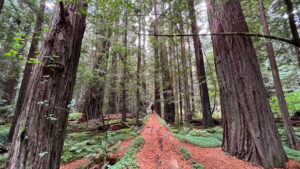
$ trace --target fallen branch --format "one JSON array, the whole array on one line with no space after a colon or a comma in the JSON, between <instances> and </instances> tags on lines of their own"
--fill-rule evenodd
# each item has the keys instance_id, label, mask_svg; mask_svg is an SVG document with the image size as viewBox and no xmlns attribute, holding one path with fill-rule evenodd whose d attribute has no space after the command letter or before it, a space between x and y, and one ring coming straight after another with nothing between
<instances>
[{"instance_id":1,"label":"fallen branch","mask_svg":"<svg viewBox=\"0 0 300 169\"><path fill-rule=\"evenodd\" d=\"M295 41L292 39L287 39L270 35L258 34L242 32L223 32L221 33L211 33L193 34L142 34L140 35L158 36L174 37L177 36L233 36L233 35L238 36L242 36L259 37L271 39L288 43L295 46L300 47L300 42Z\"/></svg>"}]
</instances>

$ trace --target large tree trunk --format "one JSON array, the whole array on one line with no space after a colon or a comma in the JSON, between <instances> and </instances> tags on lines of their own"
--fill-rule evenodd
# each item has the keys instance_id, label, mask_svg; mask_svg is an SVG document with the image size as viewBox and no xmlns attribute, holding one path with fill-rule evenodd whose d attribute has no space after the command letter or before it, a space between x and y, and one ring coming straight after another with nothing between
<instances>
[{"instance_id":1,"label":"large tree trunk","mask_svg":"<svg viewBox=\"0 0 300 169\"><path fill-rule=\"evenodd\" d=\"M39 57L39 64L36 65L32 73L28 86L30 86L26 93L20 115L14 133L7 165L7 169L59 169L60 165L60 159L63 147L69 111L68 106L72 98L73 90L75 83L76 75L80 54L81 44L85 28L85 15L79 14L85 5L82 0L77 3L73 3L63 4L63 2L58 3L55 9L52 20L51 30L45 39Z\"/></svg>"},{"instance_id":2,"label":"large tree trunk","mask_svg":"<svg viewBox=\"0 0 300 169\"><path fill-rule=\"evenodd\" d=\"M190 98L189 83L188 77L189 75L187 69L187 61L186 57L187 57L185 49L185 43L184 38L185 37L181 36L181 57L183 72L184 90L184 105L185 117L185 121L188 125L192 119L192 115L193 115L191 112ZM180 33L183 34L184 34L184 29L182 17L181 15L180 20L181 18L180 25Z\"/></svg>"},{"instance_id":3,"label":"large tree trunk","mask_svg":"<svg viewBox=\"0 0 300 169\"><path fill-rule=\"evenodd\" d=\"M201 101L202 110L204 123L204 127L207 128L213 127L213 123L212 114L210 106L209 94L206 79L206 75L204 63L203 54L200 40L199 36L193 36L194 45L195 51L196 64L197 68L197 73L199 85ZM189 15L191 20L191 32L196 35L199 33L197 25L196 14L195 16L194 0L188 0Z\"/></svg>"},{"instance_id":4,"label":"large tree trunk","mask_svg":"<svg viewBox=\"0 0 300 169\"><path fill-rule=\"evenodd\" d=\"M174 98L172 86L172 82L171 75L169 69L167 52L165 43L165 39L164 37L160 37L159 39L158 37L158 44L160 48L160 58L161 66L162 80L163 88L164 108L164 118L167 123L174 123L175 119L175 111ZM161 33L160 26L159 27L160 23L159 17L161 13L161 10L160 6L161 0L156 0L156 7L155 11L156 17L156 33L160 34Z\"/></svg>"},{"instance_id":5,"label":"large tree trunk","mask_svg":"<svg viewBox=\"0 0 300 169\"><path fill-rule=\"evenodd\" d=\"M290 118L287 105L281 83L280 78L278 71L277 63L275 57L273 46L270 39L266 39L267 43L266 46L272 72L274 83L275 88L278 101L281 112L282 117L286 136L287 136L287 144L290 148L295 149L300 149L300 144L295 134ZM265 10L263 4L263 0L259 0L258 4L259 6L261 20L263 28L263 33L266 35L270 35L270 32L268 26L267 20L265 14Z\"/></svg>"},{"instance_id":6,"label":"large tree trunk","mask_svg":"<svg viewBox=\"0 0 300 169\"><path fill-rule=\"evenodd\" d=\"M0 15L2 10L4 4L4 0L0 0Z\"/></svg>"},{"instance_id":7,"label":"large tree trunk","mask_svg":"<svg viewBox=\"0 0 300 169\"><path fill-rule=\"evenodd\" d=\"M289 19L290 27L293 39L299 46L300 44L300 38L298 32L296 23L295 18L295 16L293 12L293 2L292 4L291 0L284 0L285 3L287 7L288 19ZM295 49L299 65L300 67L300 51L299 47L296 47L295 45Z\"/></svg>"},{"instance_id":8,"label":"large tree trunk","mask_svg":"<svg viewBox=\"0 0 300 169\"><path fill-rule=\"evenodd\" d=\"M288 160L284 151L277 129L264 86L262 76L258 64L255 51L250 37L236 36L213 36L212 38L216 68L219 84L221 100L221 108L223 119L223 129L224 127L223 137L222 150L241 159L259 164L267 168L284 167L284 163ZM219 5L215 4L210 0L206 0L209 19L210 27L212 33L229 32L248 32L248 28L243 15L239 0L234 0L223 2Z\"/></svg>"},{"instance_id":9,"label":"large tree trunk","mask_svg":"<svg viewBox=\"0 0 300 169\"><path fill-rule=\"evenodd\" d=\"M17 101L15 111L8 138L9 142L11 142L15 129L16 124L21 111L22 105L24 101L24 99L31 74L33 66L34 63L29 63L30 59L32 59L36 58L36 51L38 47L38 43L41 35L43 20L44 22L44 16L45 6L46 0L41 0L40 4L39 11L36 17L36 22L34 30L32 37L31 45L29 51L29 52L25 66L24 73L21 84L19 92L18 100Z\"/></svg>"},{"instance_id":10,"label":"large tree trunk","mask_svg":"<svg viewBox=\"0 0 300 169\"><path fill-rule=\"evenodd\" d=\"M86 92L85 101L83 108L83 112L85 116L85 120L96 119L101 118L104 99L105 89L106 74L107 68L107 64L106 60L108 59L108 55L109 51L110 43L107 39L101 41L98 45L96 50L95 57L97 59L95 64L94 64L93 68L97 70L100 70L98 74L97 83L93 82L92 83ZM110 35L107 36L110 37Z\"/></svg>"}]
</instances>

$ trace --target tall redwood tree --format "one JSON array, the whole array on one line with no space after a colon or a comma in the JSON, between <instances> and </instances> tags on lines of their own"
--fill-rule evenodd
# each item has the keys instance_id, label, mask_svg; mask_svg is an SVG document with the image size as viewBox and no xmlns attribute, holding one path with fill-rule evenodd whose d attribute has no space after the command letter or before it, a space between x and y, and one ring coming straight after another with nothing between
<instances>
[{"instance_id":1,"label":"tall redwood tree","mask_svg":"<svg viewBox=\"0 0 300 169\"><path fill-rule=\"evenodd\" d=\"M50 169L59 169L61 157L66 130L69 111L68 109L72 96L75 83L77 69L79 61L81 45L85 27L85 15L80 13L87 5L81 0L76 3L66 3L60 2L56 5L52 20L50 31L45 39L38 58L39 62L34 69L28 85L28 89L24 98L24 104L23 104L13 137L7 165L6 169L31 169L35 168Z\"/></svg>"},{"instance_id":2,"label":"tall redwood tree","mask_svg":"<svg viewBox=\"0 0 300 169\"><path fill-rule=\"evenodd\" d=\"M295 149L300 149L300 144L296 137L295 132L291 123L287 105L281 83L279 74L276 60L274 51L273 46L270 39L266 39L267 42L266 47L272 71L273 79L277 97L282 117L286 136L287 136L287 144L290 148ZM260 12L261 21L263 28L263 33L266 35L270 35L270 33L265 13L265 10L263 4L263 0L259 0L258 4Z\"/></svg>"},{"instance_id":3,"label":"tall redwood tree","mask_svg":"<svg viewBox=\"0 0 300 169\"><path fill-rule=\"evenodd\" d=\"M26 92L29 81L34 64L26 61L24 72L19 92L18 100L17 101L13 119L10 130L8 138L9 142L11 142L12 138L18 118L19 117ZM35 26L30 47L29 52L27 59L27 61L31 61L29 60L32 59L36 58L36 53L38 46L38 45L42 30L42 25L44 20L44 16L45 6L46 0L41 0L40 3L39 12L37 13Z\"/></svg>"},{"instance_id":4,"label":"tall redwood tree","mask_svg":"<svg viewBox=\"0 0 300 169\"><path fill-rule=\"evenodd\" d=\"M206 79L206 75L204 63L204 58L200 39L197 35L199 32L197 24L196 15L195 13L194 0L188 0L189 15L191 22L191 31L194 35L193 37L195 53L196 62L197 70L197 74L199 85L201 101L202 110L204 123L204 127L207 128L213 127L213 121L211 109L210 105L209 94Z\"/></svg>"},{"instance_id":5,"label":"tall redwood tree","mask_svg":"<svg viewBox=\"0 0 300 169\"><path fill-rule=\"evenodd\" d=\"M223 120L223 137L222 150L241 159L259 164L266 168L284 167L284 163L288 160L282 145L268 99L263 83L262 76L258 64L255 51L250 37L240 36L212 36L214 54L216 70L219 83L221 102L221 109ZM206 0L211 33L230 32L249 32L245 19L243 15L239 0L222 1L222 3L214 3L217 1Z\"/></svg>"}]
</instances>

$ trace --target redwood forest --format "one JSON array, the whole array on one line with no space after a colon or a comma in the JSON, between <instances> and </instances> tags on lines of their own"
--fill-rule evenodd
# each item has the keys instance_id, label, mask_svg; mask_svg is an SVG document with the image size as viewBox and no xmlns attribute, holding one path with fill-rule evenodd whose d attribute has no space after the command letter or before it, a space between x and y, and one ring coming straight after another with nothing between
<instances>
[{"instance_id":1,"label":"redwood forest","mask_svg":"<svg viewBox=\"0 0 300 169\"><path fill-rule=\"evenodd\" d=\"M0 0L0 169L197 169L248 169L275 168L300 169L300 0Z\"/></svg>"}]
</instances>

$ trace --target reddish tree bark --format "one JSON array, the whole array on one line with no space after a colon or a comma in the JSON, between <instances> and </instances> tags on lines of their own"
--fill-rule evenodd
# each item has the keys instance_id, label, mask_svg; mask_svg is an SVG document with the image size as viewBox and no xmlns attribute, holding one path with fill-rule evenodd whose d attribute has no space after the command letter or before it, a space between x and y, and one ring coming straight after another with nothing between
<instances>
[{"instance_id":1,"label":"reddish tree bark","mask_svg":"<svg viewBox=\"0 0 300 169\"><path fill-rule=\"evenodd\" d=\"M45 6L46 0L41 0L40 4L39 11L36 17L36 21L34 31L32 37L31 45L29 51L29 52L25 66L24 73L21 84L19 92L19 94L16 106L15 111L8 138L8 141L11 142L13 134L15 129L16 123L20 114L22 106L26 92L28 83L31 76L31 74L34 64L29 62L30 60L36 58L36 51L38 47L38 43L41 35L42 29L42 25L44 20L44 16Z\"/></svg>"},{"instance_id":2,"label":"reddish tree bark","mask_svg":"<svg viewBox=\"0 0 300 169\"><path fill-rule=\"evenodd\" d=\"M51 30L45 39L39 57L39 64L36 65L32 73L28 86L30 86L25 95L23 104L13 137L7 165L6 169L24 169L32 168L55 169L59 169L60 165L60 159L63 147L64 138L66 131L68 116L69 112L68 108L72 97L80 54L81 45L85 27L85 15L79 13L86 4L81 0L77 3L67 3L59 2L56 6L53 16L51 26Z\"/></svg>"},{"instance_id":3,"label":"reddish tree bark","mask_svg":"<svg viewBox=\"0 0 300 169\"><path fill-rule=\"evenodd\" d=\"M275 57L273 46L270 40L271 39L266 39L267 42L266 47L270 63L270 66L272 70L273 79L277 97L283 121L286 137L287 135L287 144L290 148L295 149L300 149L300 144L296 137L295 132L291 123L287 105L281 83L280 78L278 71L277 63ZM265 10L263 4L263 0L259 0L258 4L259 6L261 22L263 27L263 33L267 35L270 35L270 33L265 13Z\"/></svg>"},{"instance_id":4,"label":"reddish tree bark","mask_svg":"<svg viewBox=\"0 0 300 169\"><path fill-rule=\"evenodd\" d=\"M206 79L206 75L204 63L203 54L200 40L199 36L193 36L194 45L195 51L196 64L197 68L197 73L199 85L201 101L202 110L204 123L204 127L207 128L213 127L213 122L211 109L210 105L209 94ZM188 0L189 16L191 20L191 32L194 34L198 34L199 32L197 25L196 14L195 16L194 0Z\"/></svg>"},{"instance_id":5,"label":"reddish tree bark","mask_svg":"<svg viewBox=\"0 0 300 169\"><path fill-rule=\"evenodd\" d=\"M278 132L273 115L271 111L266 91L265 90L261 73L258 64L255 51L250 37L224 36L213 36L212 40L214 52L216 70L219 83L221 102L221 108L223 120L223 137L222 150L241 159L259 164L266 168L284 167L284 163L288 160L284 151ZM244 17L242 11L239 0L230 0L217 5L212 0L206 0L210 27L212 33L221 32L248 32L248 28Z\"/></svg>"}]
</instances>

